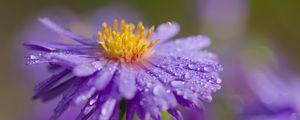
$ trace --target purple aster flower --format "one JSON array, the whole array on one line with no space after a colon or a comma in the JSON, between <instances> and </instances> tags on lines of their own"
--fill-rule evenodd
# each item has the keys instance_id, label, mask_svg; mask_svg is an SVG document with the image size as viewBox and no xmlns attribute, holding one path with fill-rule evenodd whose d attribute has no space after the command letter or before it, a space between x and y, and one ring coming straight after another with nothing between
<instances>
[{"instance_id":1,"label":"purple aster flower","mask_svg":"<svg viewBox=\"0 0 300 120\"><path fill-rule=\"evenodd\" d=\"M283 77L270 70L261 70L254 72L249 77L248 84L250 89L253 93L254 97L252 99L244 101L244 105L242 105L241 119L246 120L296 120L300 119L299 104L300 106L300 98L298 94L300 85L298 77L292 77L290 74L289 77L285 76Z\"/></svg>"},{"instance_id":2,"label":"purple aster flower","mask_svg":"<svg viewBox=\"0 0 300 120\"><path fill-rule=\"evenodd\" d=\"M51 19L59 24L65 25L69 28L74 32L80 33L86 36L91 36L95 34L99 25L99 21L113 21L114 17L119 19L124 18L130 21L137 22L137 19L141 19L138 17L141 16L132 6L125 4L111 4L94 11L86 13L80 16L72 11L63 7L56 7L44 10L41 12L39 12L26 22L23 30L21 30L21 33L17 35L16 41L18 41L14 48L15 60L21 60L15 64L19 64L18 66L21 73L25 73L27 79L32 80L43 80L45 76L49 76L49 71L52 72L54 67L49 67L51 69L44 69L48 68L48 64L43 64L32 66L25 65L23 60L24 55L33 54L37 52L28 50L27 50L20 46L20 41L24 41L27 42L33 40L41 40L49 42L57 42L69 44L75 44L77 43L64 36L56 33L40 24L35 21L37 16L45 15L51 17ZM29 115L33 119L46 119L50 117L50 114L56 105L59 100L59 98L46 103L48 104L43 104L37 103L33 104L33 110L29 112L34 113ZM80 110L82 106L72 106L69 111L64 112L60 119L75 119L76 115ZM24 81L24 80L20 82L33 82L31 81Z\"/></svg>"},{"instance_id":3,"label":"purple aster flower","mask_svg":"<svg viewBox=\"0 0 300 120\"><path fill-rule=\"evenodd\" d=\"M222 69L215 55L202 49L210 45L210 41L206 36L198 35L171 41L171 39L179 30L179 25L174 22L160 25L156 31L152 28L146 29L141 22L136 25L123 21L114 20L112 27L104 22L101 29L98 33L98 37L87 38L81 35L75 34L53 22L46 18L40 18L39 21L50 29L60 34L65 35L79 44L67 44L51 42L30 42L25 44L28 48L40 52L36 55L30 55L28 58L28 64L46 63L55 68L54 73L48 78L35 87L35 94L32 99L40 99L43 101L48 101L62 95L61 100L55 108L51 119L56 119L60 116L73 104L78 105L82 105L82 111L78 114L77 119L97 119L101 120L114 119L118 119L120 110L121 101L126 100L126 119L133 119L135 113L142 119L161 119L160 111L166 111L176 119L183 119L180 112L176 108L178 103L184 107L195 110L202 111L199 101L211 102L212 98L211 94L220 89L221 80L217 75Z\"/></svg>"}]
</instances>

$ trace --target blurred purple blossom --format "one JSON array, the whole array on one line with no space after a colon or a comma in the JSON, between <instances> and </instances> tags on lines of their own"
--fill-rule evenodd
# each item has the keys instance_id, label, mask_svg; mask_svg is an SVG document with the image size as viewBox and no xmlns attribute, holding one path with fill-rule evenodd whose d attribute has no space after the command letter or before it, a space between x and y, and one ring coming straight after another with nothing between
<instances>
[{"instance_id":1,"label":"blurred purple blossom","mask_svg":"<svg viewBox=\"0 0 300 120\"><path fill-rule=\"evenodd\" d=\"M299 113L300 103L299 89L300 87L299 78L291 74L287 75L289 76L277 74L273 70L267 69L261 69L256 71L249 74L248 79L248 84L250 89L253 94L252 98L245 100L245 98L242 98L244 102L242 102L241 115L241 119L246 120L296 120L300 119Z\"/></svg>"}]
</instances>

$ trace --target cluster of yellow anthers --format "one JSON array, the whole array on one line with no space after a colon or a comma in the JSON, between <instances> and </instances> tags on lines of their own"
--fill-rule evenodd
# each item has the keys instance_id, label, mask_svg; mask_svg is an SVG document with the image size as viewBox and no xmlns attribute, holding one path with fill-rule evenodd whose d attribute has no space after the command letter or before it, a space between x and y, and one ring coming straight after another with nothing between
<instances>
[{"instance_id":1,"label":"cluster of yellow anthers","mask_svg":"<svg viewBox=\"0 0 300 120\"><path fill-rule=\"evenodd\" d=\"M114 20L114 24L112 29L112 27L107 25L105 22L102 24L103 30L102 32L98 31L98 36L100 40L100 44L103 48L105 50L105 54L109 57L116 60L119 60L126 63L139 61L141 59L146 57L148 55L146 55L151 49L154 44L158 42L158 40L156 40L148 41L149 38L154 30L154 29L153 25L150 29L146 30L145 29L142 22L139 22L137 26L131 23L126 23L125 20L121 20L120 25L119 24L118 20Z\"/></svg>"}]
</instances>

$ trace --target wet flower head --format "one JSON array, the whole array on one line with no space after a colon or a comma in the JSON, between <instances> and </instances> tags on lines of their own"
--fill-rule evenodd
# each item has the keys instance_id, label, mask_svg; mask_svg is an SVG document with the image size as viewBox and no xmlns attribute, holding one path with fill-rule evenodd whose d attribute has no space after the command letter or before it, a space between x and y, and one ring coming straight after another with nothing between
<instances>
[{"instance_id":1,"label":"wet flower head","mask_svg":"<svg viewBox=\"0 0 300 120\"><path fill-rule=\"evenodd\" d=\"M120 28L119 26L119 22L115 18L113 28L109 26L105 22L102 24L103 30L102 32L98 31L98 36L100 40L100 43L105 52L107 57L117 60L119 60L122 62L127 62L125 63L138 61L141 59L145 58L149 52L150 52L153 45L159 41L157 40L148 41L149 38L154 30L154 29L153 25L150 29L146 30L142 22L139 22L137 26L131 23L127 23L122 19L120 23Z\"/></svg>"},{"instance_id":2,"label":"wet flower head","mask_svg":"<svg viewBox=\"0 0 300 120\"><path fill-rule=\"evenodd\" d=\"M210 45L210 41L208 37L202 35L192 36L175 40L171 39L179 32L179 25L174 22L170 22L159 25L155 32L153 27L146 29L141 22L136 25L124 21L118 22L116 19L111 27L106 23L102 24L103 30L98 32L98 39L90 39L74 33L60 26L46 18L40 18L39 21L48 28L58 33L66 36L79 43L77 44L47 43L41 42L26 43L25 46L33 50L40 51L39 55L31 55L28 59L30 64L47 63L55 69L50 77L36 86L33 99L40 99L43 101L48 101L62 95L61 101L57 105L51 118L53 120L58 119L69 107L73 103L78 106L83 105L81 111L77 116L77 120L87 119L102 120L118 119L120 114L120 103L125 100L126 107L122 109L127 120L134 120L135 113L140 119L149 119L158 120L162 119L161 111L166 111L177 120L183 120L181 112L177 109L178 105L197 111L204 111L199 103L200 101L207 102L212 102L212 94L221 88L221 80L218 75L222 68L214 54L202 49ZM131 67L132 64L138 67Z\"/></svg>"}]
</instances>

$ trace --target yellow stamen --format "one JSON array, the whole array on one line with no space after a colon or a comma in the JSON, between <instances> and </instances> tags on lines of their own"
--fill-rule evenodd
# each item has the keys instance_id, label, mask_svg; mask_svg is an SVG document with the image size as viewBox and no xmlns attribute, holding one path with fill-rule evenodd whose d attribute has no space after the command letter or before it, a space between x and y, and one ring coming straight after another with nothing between
<instances>
[{"instance_id":1,"label":"yellow stamen","mask_svg":"<svg viewBox=\"0 0 300 120\"><path fill-rule=\"evenodd\" d=\"M114 20L114 24L113 27L109 26L104 22L102 25L103 31L98 31L98 36L100 40L100 44L104 50L107 56L108 57L126 63L135 62L145 58L153 46L154 44L158 42L158 40L156 40L148 41L149 38L154 30L154 29L153 25L150 29L146 30L142 22L139 22L136 28L134 24L130 23L126 23L125 20L121 20L120 25L119 24L118 20Z\"/></svg>"}]
</instances>

